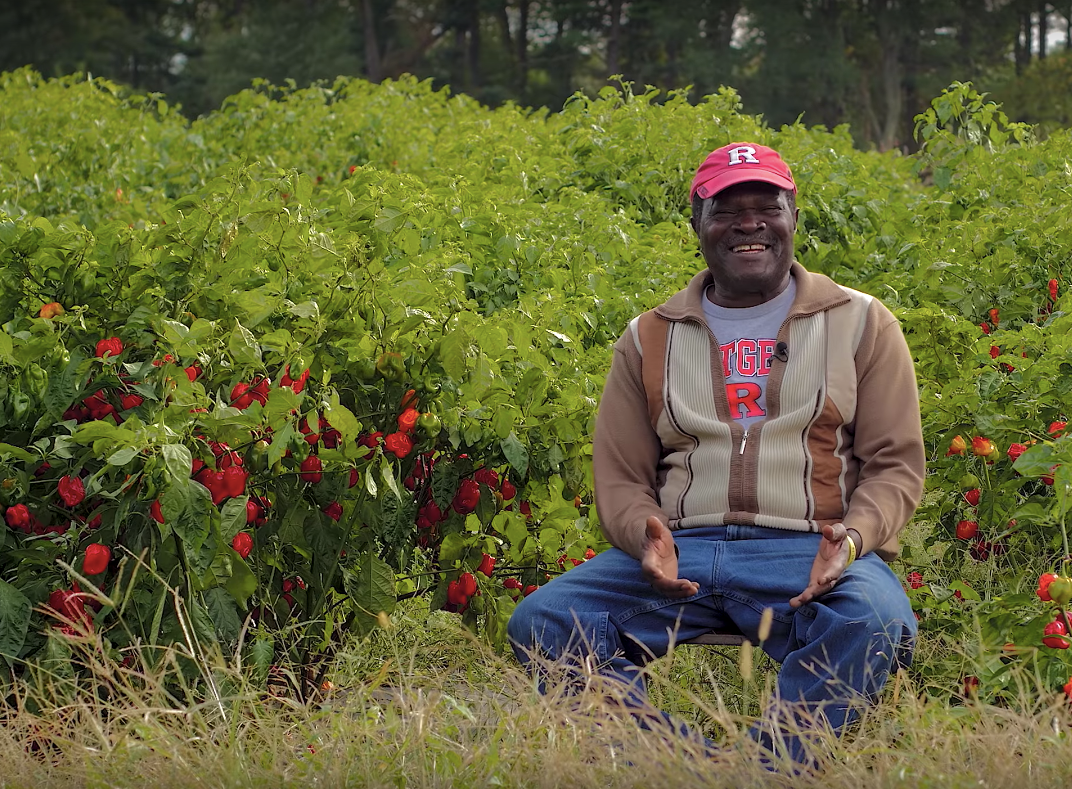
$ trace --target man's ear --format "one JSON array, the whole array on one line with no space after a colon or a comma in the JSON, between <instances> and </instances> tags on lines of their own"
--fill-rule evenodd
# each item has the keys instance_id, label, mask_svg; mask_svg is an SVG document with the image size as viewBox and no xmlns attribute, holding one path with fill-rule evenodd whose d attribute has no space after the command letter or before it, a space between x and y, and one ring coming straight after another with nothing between
<instances>
[{"instance_id":1,"label":"man's ear","mask_svg":"<svg viewBox=\"0 0 1072 789\"><path fill-rule=\"evenodd\" d=\"M699 234L698 224L699 218L694 212L690 218L690 224L695 233Z\"/></svg>"}]
</instances>

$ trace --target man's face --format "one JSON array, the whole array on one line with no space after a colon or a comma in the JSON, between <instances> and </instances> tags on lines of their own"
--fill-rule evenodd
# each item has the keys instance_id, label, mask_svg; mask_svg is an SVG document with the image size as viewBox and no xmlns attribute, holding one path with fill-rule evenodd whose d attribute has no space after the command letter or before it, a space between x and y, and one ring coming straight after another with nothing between
<instances>
[{"instance_id":1,"label":"man's face","mask_svg":"<svg viewBox=\"0 0 1072 789\"><path fill-rule=\"evenodd\" d=\"M781 292L788 283L789 271L793 258L793 242L798 212L791 204L786 192L773 185L762 182L745 182L730 187L716 194L708 211L701 217L693 217L692 224L698 235L701 251L713 276L713 301L728 308L754 306L769 300Z\"/></svg>"}]
</instances>

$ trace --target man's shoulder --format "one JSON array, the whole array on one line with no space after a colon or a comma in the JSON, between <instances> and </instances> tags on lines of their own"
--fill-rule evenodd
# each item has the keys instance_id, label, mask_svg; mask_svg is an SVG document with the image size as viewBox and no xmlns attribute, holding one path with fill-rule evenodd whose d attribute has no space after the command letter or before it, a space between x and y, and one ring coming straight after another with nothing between
<instances>
[{"instance_id":1,"label":"man's shoulder","mask_svg":"<svg viewBox=\"0 0 1072 789\"><path fill-rule=\"evenodd\" d=\"M876 329L880 329L892 324L899 324L898 320L892 311L880 298L868 293L842 285L837 285L849 298L851 304L864 313L868 322L874 324Z\"/></svg>"},{"instance_id":2,"label":"man's shoulder","mask_svg":"<svg viewBox=\"0 0 1072 789\"><path fill-rule=\"evenodd\" d=\"M642 362L646 347L650 353L656 344L665 341L666 327L666 321L657 314L657 307L646 311L631 319L615 344L614 349L623 354L632 362Z\"/></svg>"},{"instance_id":3,"label":"man's shoulder","mask_svg":"<svg viewBox=\"0 0 1072 789\"><path fill-rule=\"evenodd\" d=\"M798 287L806 292L804 298L812 299L818 306L825 302L825 309L843 308L866 319L877 320L881 325L896 322L896 318L888 307L877 297L872 294L841 284L825 274L809 271L798 264L794 264L794 274L798 281ZM798 294L798 303L804 299Z\"/></svg>"},{"instance_id":4,"label":"man's shoulder","mask_svg":"<svg viewBox=\"0 0 1072 789\"><path fill-rule=\"evenodd\" d=\"M669 321L678 321L688 319L696 319L703 320L702 300L704 291L711 281L711 272L705 268L692 276L688 284L661 304L643 315L650 314Z\"/></svg>"}]
</instances>

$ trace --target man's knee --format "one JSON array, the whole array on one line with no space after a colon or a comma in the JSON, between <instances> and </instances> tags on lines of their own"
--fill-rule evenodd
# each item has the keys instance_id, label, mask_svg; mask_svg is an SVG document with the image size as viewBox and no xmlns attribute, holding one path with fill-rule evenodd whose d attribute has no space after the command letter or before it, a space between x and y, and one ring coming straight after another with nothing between
<instances>
[{"instance_id":1,"label":"man's knee","mask_svg":"<svg viewBox=\"0 0 1072 789\"><path fill-rule=\"evenodd\" d=\"M592 611L577 611L570 607L569 602L541 589L519 602L508 623L507 632L516 656L525 663L534 653L555 661L567 655L582 656L593 654L605 658L607 651L608 616L606 612Z\"/></svg>"},{"instance_id":2,"label":"man's knee","mask_svg":"<svg viewBox=\"0 0 1072 789\"><path fill-rule=\"evenodd\" d=\"M873 598L865 605L864 609L849 621L842 624L849 632L843 631L843 636L853 632L862 646L866 641L866 648L877 657L887 657L892 664L906 666L910 664L917 631L917 624L907 597L898 589L890 593Z\"/></svg>"},{"instance_id":3,"label":"man's knee","mask_svg":"<svg viewBox=\"0 0 1072 789\"><path fill-rule=\"evenodd\" d=\"M876 616L873 625L876 636L876 648L889 649L893 669L907 667L911 664L918 630L917 623L908 600L904 599L903 604L899 604L892 610L885 611Z\"/></svg>"},{"instance_id":4,"label":"man's knee","mask_svg":"<svg viewBox=\"0 0 1072 789\"><path fill-rule=\"evenodd\" d=\"M918 626L909 601L897 581L874 598L868 625L874 649L889 650L889 656L892 663L898 666L908 666L911 662Z\"/></svg>"},{"instance_id":5,"label":"man's knee","mask_svg":"<svg viewBox=\"0 0 1072 789\"><path fill-rule=\"evenodd\" d=\"M895 610L900 607L876 607L869 615L841 622L832 629L838 634L834 638L847 645L851 645L854 651L867 650L869 664L891 668L910 666L917 628L909 606L905 605L907 611Z\"/></svg>"},{"instance_id":6,"label":"man's knee","mask_svg":"<svg viewBox=\"0 0 1072 789\"><path fill-rule=\"evenodd\" d=\"M522 598L518 603L508 622L507 632L512 648L519 659L523 662L527 660L537 643L536 632L546 630L546 618L536 594Z\"/></svg>"},{"instance_id":7,"label":"man's knee","mask_svg":"<svg viewBox=\"0 0 1072 789\"><path fill-rule=\"evenodd\" d=\"M830 598L820 598L812 609L814 618L804 637L811 659L819 659L828 664L827 668L857 689L872 693L881 689L891 671L910 665L914 648L917 626L909 601L894 576L883 567L866 579L859 573L843 586L836 587Z\"/></svg>"},{"instance_id":8,"label":"man's knee","mask_svg":"<svg viewBox=\"0 0 1072 789\"><path fill-rule=\"evenodd\" d=\"M843 606L842 614L849 619L867 619L866 628L872 635L886 635L893 643L899 643L907 638L914 638L917 630L917 625L910 602L899 581L886 565L876 559L868 564L854 565L848 583L838 591L853 598L852 604Z\"/></svg>"},{"instance_id":9,"label":"man's knee","mask_svg":"<svg viewBox=\"0 0 1072 789\"><path fill-rule=\"evenodd\" d=\"M507 633L516 652L538 650L545 653L554 652L554 645L569 637L568 612L553 604L551 600L554 596L549 592L539 590L519 601L508 623Z\"/></svg>"}]
</instances>

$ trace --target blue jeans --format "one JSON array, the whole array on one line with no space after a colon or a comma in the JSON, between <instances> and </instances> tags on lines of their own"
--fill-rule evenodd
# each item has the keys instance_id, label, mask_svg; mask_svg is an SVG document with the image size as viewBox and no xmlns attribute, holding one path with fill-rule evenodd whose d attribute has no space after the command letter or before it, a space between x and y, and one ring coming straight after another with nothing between
<instances>
[{"instance_id":1,"label":"blue jeans","mask_svg":"<svg viewBox=\"0 0 1072 789\"><path fill-rule=\"evenodd\" d=\"M794 610L788 601L806 588L821 535L760 527L731 525L687 529L673 533L679 550L679 576L699 583L698 593L686 599L661 598L643 578L638 560L613 547L550 582L520 602L509 623L509 633L517 659L527 666L534 656L564 664L591 658L602 675L624 682L625 698L639 706L644 705L645 689L639 668L651 658L667 654L672 638L676 643L735 624L754 644L763 609L773 609L772 628L762 648L781 665L773 703L764 718L752 727L751 736L767 748L799 762L808 761L805 745L796 734L803 721L825 720L837 734L856 717L860 701L873 702L894 668L909 665L918 625L899 580L880 558L870 553L855 561L829 593Z\"/></svg>"}]
</instances>

